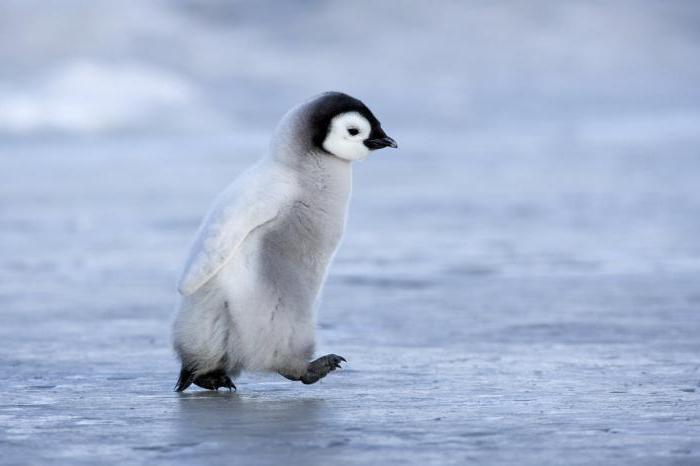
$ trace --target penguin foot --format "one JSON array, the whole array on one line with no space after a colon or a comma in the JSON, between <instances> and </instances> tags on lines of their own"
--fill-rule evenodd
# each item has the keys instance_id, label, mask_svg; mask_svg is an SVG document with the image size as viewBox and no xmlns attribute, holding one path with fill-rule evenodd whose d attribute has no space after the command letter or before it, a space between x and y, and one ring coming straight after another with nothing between
<instances>
[{"instance_id":1,"label":"penguin foot","mask_svg":"<svg viewBox=\"0 0 700 466\"><path fill-rule=\"evenodd\" d=\"M193 373L187 369L183 368L176 386L176 391L180 392L185 390L193 383L199 387L211 390L217 390L222 387L225 388L236 390L236 387L232 381L224 371L220 369L213 371L194 377Z\"/></svg>"},{"instance_id":2,"label":"penguin foot","mask_svg":"<svg viewBox=\"0 0 700 466\"><path fill-rule=\"evenodd\" d=\"M196 377L193 381L194 384L199 386L199 387L211 390L217 390L220 388L228 388L229 391L233 390L237 390L231 379L229 377L223 370L219 369Z\"/></svg>"},{"instance_id":3,"label":"penguin foot","mask_svg":"<svg viewBox=\"0 0 700 466\"><path fill-rule=\"evenodd\" d=\"M312 361L307 367L307 371L299 380L305 384L312 384L325 377L329 373L337 368L341 368L340 362L347 362L344 357L333 354L329 354Z\"/></svg>"}]
</instances>

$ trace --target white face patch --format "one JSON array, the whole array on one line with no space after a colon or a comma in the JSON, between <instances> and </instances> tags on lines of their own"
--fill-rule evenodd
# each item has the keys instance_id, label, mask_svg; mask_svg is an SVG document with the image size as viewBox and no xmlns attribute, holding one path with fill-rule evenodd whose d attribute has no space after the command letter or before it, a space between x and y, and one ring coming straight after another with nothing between
<instances>
[{"instance_id":1,"label":"white face patch","mask_svg":"<svg viewBox=\"0 0 700 466\"><path fill-rule=\"evenodd\" d=\"M329 131L322 145L325 150L334 155L340 158L350 161L360 160L366 157L370 152L369 148L364 145L364 141L369 137L371 130L371 126L367 119L357 112L347 112L338 115L331 120Z\"/></svg>"}]
</instances>

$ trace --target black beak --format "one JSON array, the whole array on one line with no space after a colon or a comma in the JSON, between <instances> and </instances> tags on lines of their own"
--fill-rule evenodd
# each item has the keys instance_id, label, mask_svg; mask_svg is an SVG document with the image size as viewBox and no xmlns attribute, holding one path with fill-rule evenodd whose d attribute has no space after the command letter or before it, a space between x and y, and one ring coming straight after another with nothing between
<instances>
[{"instance_id":1,"label":"black beak","mask_svg":"<svg viewBox=\"0 0 700 466\"><path fill-rule=\"evenodd\" d=\"M379 149L386 147L397 148L397 143L390 137L384 135L383 137L373 138L368 139L364 141L364 145L370 149L370 150L374 150Z\"/></svg>"}]
</instances>

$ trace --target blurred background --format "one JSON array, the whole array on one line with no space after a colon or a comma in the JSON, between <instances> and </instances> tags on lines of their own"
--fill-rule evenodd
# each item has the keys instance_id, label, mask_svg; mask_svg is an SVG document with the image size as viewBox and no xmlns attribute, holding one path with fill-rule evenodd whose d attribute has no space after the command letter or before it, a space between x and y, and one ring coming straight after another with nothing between
<instances>
[{"instance_id":1,"label":"blurred background","mask_svg":"<svg viewBox=\"0 0 700 466\"><path fill-rule=\"evenodd\" d=\"M354 194L346 236L332 268L319 315L321 347L349 357L350 367L315 391L255 375L242 378L239 414L300 430L298 405L274 403L285 397L328 396L346 415L333 418L322 404L306 433L320 439L310 446L352 448L361 460L373 447L404 461L445 461L445 454L492 459L518 451L522 462L536 464L576 447L586 459L609 460L613 453L697 459L700 419L696 391L700 377L700 5L694 1L445 2L393 1L76 1L4 0L0 5L0 362L12 394L0 412L6 451L44 456L56 453L32 443L40 431L48 445L82 436L64 460L95 453L106 440L81 429L92 424L119 435L110 452L122 459L147 452L156 460L191 453L218 455L221 444L236 452L255 447L258 430L249 439L239 423L239 444L182 441L197 436L182 419L208 423L213 431L228 423L213 403L204 417L169 392L178 368L169 348L169 319L177 296L174 285L187 245L212 198L245 167L264 153L275 123L293 105L323 91L338 89L364 100L399 144L398 151L381 151L356 166ZM138 408L120 425L121 414L104 411L116 401ZM439 418L443 423L405 433L405 426ZM160 436L126 428L141 422L159 428ZM267 453L274 455L298 444L289 439ZM520 450L526 442L546 441L540 451ZM26 406L42 407L43 417L27 417ZM255 400L274 404L277 415L265 411ZM446 441L451 447L437 452L428 447ZM152 404L153 393L162 394L158 412Z\"/></svg>"}]
</instances>

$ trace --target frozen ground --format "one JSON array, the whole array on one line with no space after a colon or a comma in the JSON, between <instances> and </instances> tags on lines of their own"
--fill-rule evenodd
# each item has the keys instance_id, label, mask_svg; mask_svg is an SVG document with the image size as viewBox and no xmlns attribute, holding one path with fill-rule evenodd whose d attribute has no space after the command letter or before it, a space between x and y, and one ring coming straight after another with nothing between
<instances>
[{"instance_id":1,"label":"frozen ground","mask_svg":"<svg viewBox=\"0 0 700 466\"><path fill-rule=\"evenodd\" d=\"M569 153L540 151L535 142L519 153L493 153L494 146L459 145L439 156L427 156L407 134L400 152L378 154L358 167L350 227L330 278L320 315L321 351L335 351L350 360L345 369L310 387L273 377L241 376L238 393L172 392L178 368L168 348L168 319L174 300L173 283L186 243L210 197L251 158L243 145L238 158L229 156L233 141L154 141L55 143L30 147L3 145L0 190L3 201L0 277L3 394L0 398L0 439L4 463L126 461L148 464L178 462L257 462L360 463L365 462L434 463L693 464L700 461L700 299L699 279L700 196L696 184L700 164L695 156L674 149L674 165L660 152L629 153L608 148ZM558 157L575 158L561 168ZM182 187L182 179L198 181Z\"/></svg>"},{"instance_id":2,"label":"frozen ground","mask_svg":"<svg viewBox=\"0 0 700 466\"><path fill-rule=\"evenodd\" d=\"M240 11L226 2L63 2L61 8L39 8L32 0L5 2L0 8L0 303L0 464L524 464L694 465L700 463L700 75L700 10L694 2L616 2L614 7L584 2L516 8L506 3L450 3L438 9L408 3L298 5L270 16L265 6ZM175 301L174 281L188 242L213 195L263 151L272 125L289 104L326 88L346 89L364 97L402 149L381 152L357 166L349 226L326 287L319 320L320 353L333 351L348 358L348 365L313 387L275 377L243 374L236 393L171 392L179 369L169 347L169 321ZM380 23L374 35L363 35L361 28Z\"/></svg>"}]
</instances>

